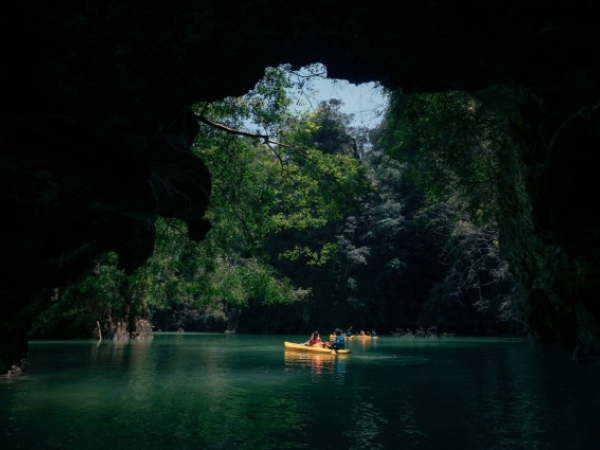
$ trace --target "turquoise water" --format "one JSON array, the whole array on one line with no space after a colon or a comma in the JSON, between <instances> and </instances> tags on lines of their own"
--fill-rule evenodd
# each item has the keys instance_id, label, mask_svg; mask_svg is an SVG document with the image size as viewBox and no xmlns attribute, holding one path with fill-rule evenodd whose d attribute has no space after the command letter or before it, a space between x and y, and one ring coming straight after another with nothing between
<instances>
[{"instance_id":1,"label":"turquoise water","mask_svg":"<svg viewBox=\"0 0 600 450\"><path fill-rule=\"evenodd\" d=\"M284 449L420 449L492 449L571 450L600 448L600 363L573 363L567 350L509 339L440 339L406 340L385 336L374 342L349 342L354 353L348 356L314 355L283 351L283 340L301 342L309 336L260 336L162 333L149 342L137 341L121 344L105 341L99 347L93 341L31 342L26 376L16 379L0 379L0 449Z\"/></svg>"}]
</instances>

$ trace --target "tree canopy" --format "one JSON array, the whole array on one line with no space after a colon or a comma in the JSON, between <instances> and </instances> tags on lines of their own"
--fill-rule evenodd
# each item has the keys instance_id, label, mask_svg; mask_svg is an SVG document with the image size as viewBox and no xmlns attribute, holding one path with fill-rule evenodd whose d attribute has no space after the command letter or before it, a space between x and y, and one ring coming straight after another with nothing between
<instances>
[{"instance_id":1,"label":"tree canopy","mask_svg":"<svg viewBox=\"0 0 600 450\"><path fill-rule=\"evenodd\" d=\"M380 125L374 129L352 127L352 117L342 112L340 99L323 100L313 110L295 111L291 110L311 88L310 77L301 76L286 65L267 69L264 76L246 96L193 105L201 128L192 149L205 163L213 178L211 202L206 215L213 227L201 243L188 241L185 222L161 218L156 223L157 243L149 263L129 276L116 269L116 254L99 259L95 274L63 295L63 299L38 321L40 329L65 311L92 309L98 318L106 318L106 311L125 310L150 317L158 329L239 329L254 332L303 332L314 327L343 326L420 328L434 326L461 333L495 332L515 321L510 299L512 281L507 263L501 258L496 220L497 172L496 147L502 143L503 117L474 96L461 92L413 95L390 93L390 105ZM317 77L324 69L316 64L310 69Z\"/></svg>"}]
</instances>

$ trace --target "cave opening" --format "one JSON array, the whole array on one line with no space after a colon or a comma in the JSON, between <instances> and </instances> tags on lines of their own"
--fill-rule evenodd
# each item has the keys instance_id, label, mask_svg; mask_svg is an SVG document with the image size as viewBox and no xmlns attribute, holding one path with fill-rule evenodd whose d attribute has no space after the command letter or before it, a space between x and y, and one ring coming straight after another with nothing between
<instances>
[{"instance_id":1,"label":"cave opening","mask_svg":"<svg viewBox=\"0 0 600 450\"><path fill-rule=\"evenodd\" d=\"M597 298L599 236L595 220L600 206L590 201L580 208L574 199L586 198L593 187L595 150L598 146L598 36L595 6L590 2L541 8L536 2L461 3L401 2L321 2L284 15L276 2L172 2L147 2L142 14L136 7L108 1L75 3L55 11L46 5L25 2L14 6L13 33L22 50L10 53L1 73L6 102L2 112L1 199L7 217L1 259L4 286L0 308L1 360L16 361L26 353L26 334L34 314L52 302L55 287L73 284L95 267L98 255L116 250L121 268L132 272L151 256L156 240L155 217L175 217L188 222L187 233L193 239L203 239L210 226L204 219L212 180L207 169L189 150L198 132L197 118L188 111L190 99L212 101L246 93L265 70L281 61L292 61L297 68L314 61L324 61L332 77L354 81L380 80L385 87L414 93L487 91L487 100L500 109L507 107L508 144L501 155L501 237L519 280L523 312L537 340L577 342L592 356L598 343L600 313ZM507 86L520 95L517 104L500 92Z\"/></svg>"},{"instance_id":2,"label":"cave opening","mask_svg":"<svg viewBox=\"0 0 600 450\"><path fill-rule=\"evenodd\" d=\"M376 81L365 82L356 84L344 79L329 78L326 66L322 63L313 63L295 69L289 64L281 64L275 67L268 67L265 72L265 76L249 91L237 98L231 97L221 100L231 103L237 101L266 101L265 95L274 95L272 91L283 87L281 94L285 93L287 98L283 101L287 102L284 106L290 114L315 114L321 105L330 101L335 101L335 112L344 114L352 127L375 128L380 122L387 107L390 91ZM249 133L257 133L266 132L264 124L260 124L261 118L254 114L254 117L246 117L238 123L240 130ZM208 103L200 102L193 107L196 112L202 109Z\"/></svg>"}]
</instances>

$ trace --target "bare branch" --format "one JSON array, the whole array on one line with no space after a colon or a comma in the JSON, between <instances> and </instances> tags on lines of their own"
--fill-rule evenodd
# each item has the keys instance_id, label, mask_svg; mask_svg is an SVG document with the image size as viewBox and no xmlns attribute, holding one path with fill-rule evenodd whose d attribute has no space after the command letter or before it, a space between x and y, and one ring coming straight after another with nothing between
<instances>
[{"instance_id":1,"label":"bare branch","mask_svg":"<svg viewBox=\"0 0 600 450\"><path fill-rule=\"evenodd\" d=\"M222 124L214 122L208 119L200 113L195 113L195 114L201 122L213 128L215 128L230 134L239 135L252 138L262 139L265 143L270 142L270 137L267 135L252 133L228 127ZM206 108L206 105L205 107L202 112L204 112Z\"/></svg>"},{"instance_id":2,"label":"bare branch","mask_svg":"<svg viewBox=\"0 0 600 450\"><path fill-rule=\"evenodd\" d=\"M207 103L201 113L195 113L199 120L201 122L213 128L223 131L227 133L256 139L260 139L273 150L277 157L283 162L283 161L279 154L272 149L271 145L275 145L290 149L297 153L308 160L308 156L303 152L294 147L277 141L271 140L270 136L266 134L254 133L232 128L208 119L202 114L206 109L208 105Z\"/></svg>"},{"instance_id":3,"label":"bare branch","mask_svg":"<svg viewBox=\"0 0 600 450\"><path fill-rule=\"evenodd\" d=\"M302 74L297 71L291 70L284 67L282 67L284 71L299 78L311 78L316 77L323 78L327 78L327 71L325 70L315 73Z\"/></svg>"}]
</instances>

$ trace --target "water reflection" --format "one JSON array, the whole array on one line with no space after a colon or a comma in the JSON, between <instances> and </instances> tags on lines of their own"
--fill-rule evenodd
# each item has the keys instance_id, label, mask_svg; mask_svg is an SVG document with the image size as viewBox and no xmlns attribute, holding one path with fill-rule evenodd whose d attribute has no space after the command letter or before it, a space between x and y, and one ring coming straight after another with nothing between
<instances>
[{"instance_id":1,"label":"water reflection","mask_svg":"<svg viewBox=\"0 0 600 450\"><path fill-rule=\"evenodd\" d=\"M322 382L325 376L343 382L346 371L346 361L352 356L347 354L341 355L334 355L322 353L314 353L290 350L285 350L284 355L284 362L287 369L296 369L301 370L309 367L312 375L312 382Z\"/></svg>"},{"instance_id":2,"label":"water reflection","mask_svg":"<svg viewBox=\"0 0 600 450\"><path fill-rule=\"evenodd\" d=\"M371 338L365 339L356 338L348 341L350 345L354 348L359 347L363 349L372 348L377 348L377 345L378 339L373 339Z\"/></svg>"},{"instance_id":3,"label":"water reflection","mask_svg":"<svg viewBox=\"0 0 600 450\"><path fill-rule=\"evenodd\" d=\"M540 426L538 413L536 405L539 399L535 387L530 384L531 379L523 375L528 371L523 368L524 361L520 358L515 358L514 352L506 351L502 358L487 358L482 361L481 374L477 379L480 385L479 390L486 398L470 399L486 405L485 411L477 407L477 403L472 406L481 411L481 418L486 425L473 433L473 438L478 442L488 442L489 448L507 449L514 448L521 443L527 443L528 448L539 448L541 444L538 438L543 430ZM505 417L519 417L518 421L508 423Z\"/></svg>"},{"instance_id":4,"label":"water reflection","mask_svg":"<svg viewBox=\"0 0 600 450\"><path fill-rule=\"evenodd\" d=\"M555 348L544 350L523 343L476 341L423 342L380 339L376 345L351 342L352 355L337 355L284 351L280 337L197 335L162 336L151 342L105 343L98 347L92 342L32 343L29 378L0 382L0 448L117 450L124 448L221 449L325 449L488 450L511 449L580 450L600 447L600 384L600 366L575 365Z\"/></svg>"},{"instance_id":5,"label":"water reflection","mask_svg":"<svg viewBox=\"0 0 600 450\"><path fill-rule=\"evenodd\" d=\"M357 450L370 449L375 450L387 448L382 440L382 434L383 428L388 422L379 409L369 402L362 401L352 405L352 412L348 429L342 434L348 441L347 449L352 450Z\"/></svg>"}]
</instances>

